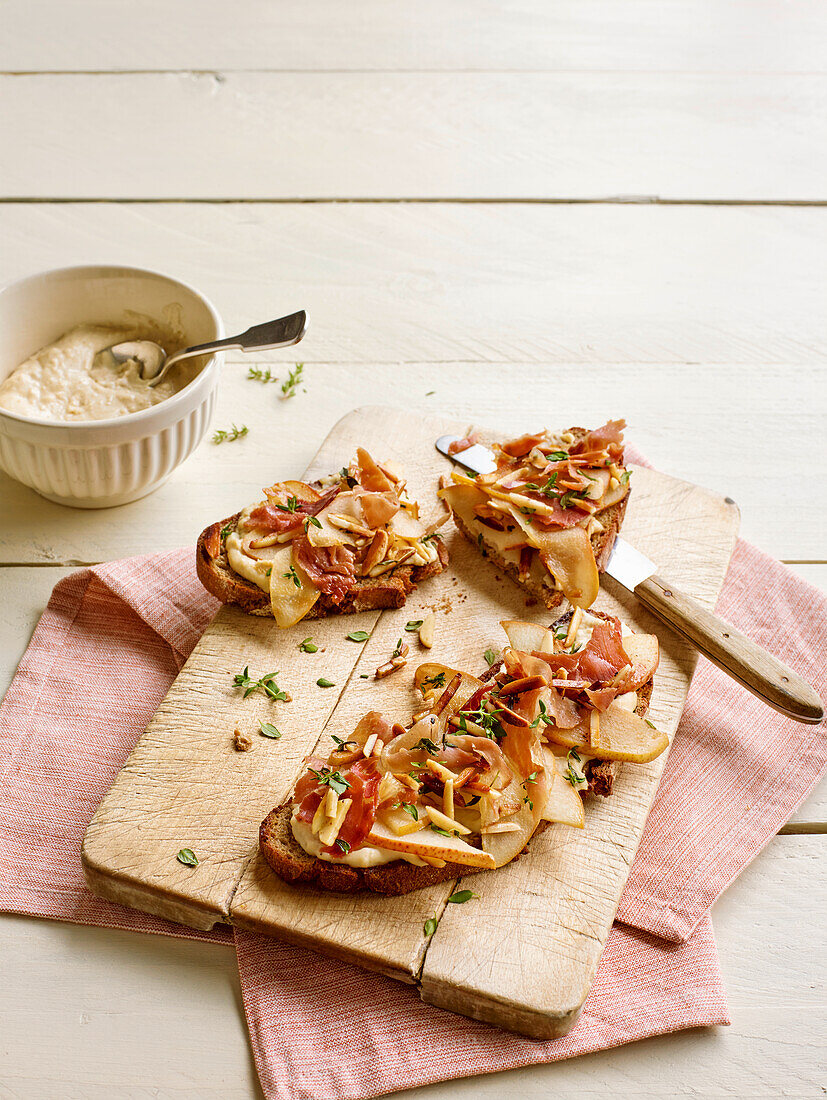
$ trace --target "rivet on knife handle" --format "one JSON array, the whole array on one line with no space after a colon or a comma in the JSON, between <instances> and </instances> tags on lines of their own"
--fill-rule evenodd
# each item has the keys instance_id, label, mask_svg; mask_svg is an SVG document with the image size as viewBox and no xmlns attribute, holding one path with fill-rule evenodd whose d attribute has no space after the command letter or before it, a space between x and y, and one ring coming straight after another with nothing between
<instances>
[{"instance_id":1,"label":"rivet on knife handle","mask_svg":"<svg viewBox=\"0 0 827 1100\"><path fill-rule=\"evenodd\" d=\"M634 587L635 596L660 618L688 639L711 660L753 693L781 713L805 723L819 723L824 717L823 702L813 688L796 673L726 622L704 608L693 599L656 575L652 575Z\"/></svg>"}]
</instances>

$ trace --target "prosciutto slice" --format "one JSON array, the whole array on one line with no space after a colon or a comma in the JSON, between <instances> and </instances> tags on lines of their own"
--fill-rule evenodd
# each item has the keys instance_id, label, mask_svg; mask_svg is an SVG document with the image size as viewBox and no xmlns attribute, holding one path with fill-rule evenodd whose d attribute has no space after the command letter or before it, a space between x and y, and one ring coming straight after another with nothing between
<instances>
[{"instance_id":1,"label":"prosciutto slice","mask_svg":"<svg viewBox=\"0 0 827 1100\"><path fill-rule=\"evenodd\" d=\"M281 533L300 528L308 516L315 516L331 503L340 491L340 486L335 486L316 501L304 501L298 504L294 511L288 511L285 502L269 499L252 510L250 514L250 522L263 530L275 533Z\"/></svg>"},{"instance_id":2,"label":"prosciutto slice","mask_svg":"<svg viewBox=\"0 0 827 1100\"><path fill-rule=\"evenodd\" d=\"M381 777L373 759L362 759L341 773L349 788L339 797L351 799L351 804L337 836L352 850L361 847L374 824L378 800L377 793ZM317 777L309 770L296 785L293 802L297 804L295 812L298 819L307 824L311 823L320 803L327 793L328 785L320 783ZM335 844L321 849L327 854L340 857L343 849ZM308 765L318 771L325 766L323 762L311 760Z\"/></svg>"},{"instance_id":3,"label":"prosciutto slice","mask_svg":"<svg viewBox=\"0 0 827 1100\"><path fill-rule=\"evenodd\" d=\"M622 454L623 436L623 430L626 426L625 420L609 421L602 427L589 432L584 438L573 445L570 449L573 455L591 450L600 451L608 450L610 454Z\"/></svg>"},{"instance_id":4,"label":"prosciutto slice","mask_svg":"<svg viewBox=\"0 0 827 1100\"><path fill-rule=\"evenodd\" d=\"M348 546L313 547L306 536L301 535L293 540L293 555L296 562L305 572L314 586L332 599L338 605L355 584L355 555Z\"/></svg>"}]
</instances>

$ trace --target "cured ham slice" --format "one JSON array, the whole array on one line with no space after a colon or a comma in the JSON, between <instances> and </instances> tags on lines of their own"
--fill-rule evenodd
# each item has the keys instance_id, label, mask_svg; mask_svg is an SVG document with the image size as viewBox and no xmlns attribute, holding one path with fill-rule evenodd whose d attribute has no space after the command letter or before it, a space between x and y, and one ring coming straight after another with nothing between
<instances>
[{"instance_id":1,"label":"cured ham slice","mask_svg":"<svg viewBox=\"0 0 827 1100\"><path fill-rule=\"evenodd\" d=\"M304 570L314 587L326 594L336 603L340 603L343 598L355 586L355 557L353 551L347 546L323 547L313 547L305 536L300 536L293 540L293 556L298 565Z\"/></svg>"},{"instance_id":2,"label":"cured ham slice","mask_svg":"<svg viewBox=\"0 0 827 1100\"><path fill-rule=\"evenodd\" d=\"M614 449L619 448L622 454L623 430L626 426L625 420L608 421L603 427L588 432L584 439L575 444L571 448L571 453L576 454L590 450L601 451L609 450L612 454Z\"/></svg>"},{"instance_id":3,"label":"cured ham slice","mask_svg":"<svg viewBox=\"0 0 827 1100\"><path fill-rule=\"evenodd\" d=\"M300 501L291 512L288 506L289 494L283 494L283 499L269 499L255 508L250 513L250 522L263 530L278 533L299 529L308 516L315 516L330 504L341 490L337 486L316 500Z\"/></svg>"},{"instance_id":4,"label":"cured ham slice","mask_svg":"<svg viewBox=\"0 0 827 1100\"><path fill-rule=\"evenodd\" d=\"M502 445L499 450L511 457L517 458L525 456L536 446L544 440L545 436L545 432L530 434L526 434Z\"/></svg>"}]
</instances>

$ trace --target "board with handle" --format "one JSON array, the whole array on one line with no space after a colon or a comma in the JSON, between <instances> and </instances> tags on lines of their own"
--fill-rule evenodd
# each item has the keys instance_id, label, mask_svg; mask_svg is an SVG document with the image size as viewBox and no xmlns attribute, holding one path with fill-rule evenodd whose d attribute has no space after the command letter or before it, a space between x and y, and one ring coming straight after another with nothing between
<instances>
[{"instance_id":1,"label":"board with handle","mask_svg":"<svg viewBox=\"0 0 827 1100\"><path fill-rule=\"evenodd\" d=\"M528 1035L550 1039L571 1028L589 991L666 759L621 767L610 799L587 797L584 830L555 824L531 843L529 853L503 868L391 898L365 893L343 895L282 883L257 852L259 822L288 795L306 756L319 744L326 757L334 734L346 738L366 711L377 709L404 723L418 707L411 676L419 661L434 660L475 673L485 668L483 653L506 642L498 621L519 618L546 623L554 616L540 606L526 606L525 593L488 563L451 525L443 528L452 563L444 574L422 583L403 608L303 622L283 632L273 622L224 606L206 630L89 826L82 853L89 887L104 897L201 929L222 922L260 931L417 985L425 1001ZM737 535L738 509L708 490L635 466L623 534L704 607L714 607ZM451 466L434 448L434 439L448 431L465 435L471 426L412 415L402 410L367 407L350 412L332 429L305 475L309 479L340 469L360 446L402 465L425 517L437 510L436 481ZM689 643L667 629L610 579L605 579L596 607L622 617L634 630L658 634L662 651L648 717L671 737L676 729L697 658ZM245 700L232 679L246 666L255 677L272 671L292 701L275 703L258 691ZM433 610L437 618L434 646L426 651L404 626ZM411 650L406 668L381 680L373 677L403 636ZM236 728L253 738L253 750L238 753L232 744ZM480 896L464 904L447 904L454 891L467 888ZM181 864L175 856L187 847L199 858L196 868ZM258 735L260 721L277 726L279 740ZM309 635L317 649L308 654L298 644ZM369 636L359 643L345 637L357 630ZM269 471L274 481L295 472Z\"/></svg>"}]
</instances>

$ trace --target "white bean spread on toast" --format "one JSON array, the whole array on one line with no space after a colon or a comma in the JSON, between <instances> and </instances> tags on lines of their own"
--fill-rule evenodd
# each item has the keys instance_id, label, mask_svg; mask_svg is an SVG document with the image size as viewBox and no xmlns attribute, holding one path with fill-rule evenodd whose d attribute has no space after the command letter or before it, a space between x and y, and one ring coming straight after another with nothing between
<instances>
[{"instance_id":1,"label":"white bean spread on toast","mask_svg":"<svg viewBox=\"0 0 827 1100\"><path fill-rule=\"evenodd\" d=\"M502 623L510 643L483 679L433 662L419 666L414 680L426 706L407 727L392 722L376 710L364 716L347 742L339 739L327 758L311 756L289 799L262 822L259 847L270 866L287 882L310 882L333 891L369 890L396 895L456 876L503 866L521 855L532 836L552 822L584 828L583 792L609 794L618 762L644 763L664 752L669 739L644 719L660 652L655 636L625 632L618 618L577 608L549 627L516 621Z\"/></svg>"},{"instance_id":2,"label":"white bean spread on toast","mask_svg":"<svg viewBox=\"0 0 827 1100\"><path fill-rule=\"evenodd\" d=\"M377 462L361 447L354 460L335 475L318 482L282 481L264 490L265 499L222 522L212 524L198 538L197 571L204 586L224 603L236 603L251 614L272 615L280 627L289 627L303 619L380 608L400 608L417 582L442 572L447 564L447 552L436 531L448 517L442 510L433 522L421 521L419 504L407 496L404 477L389 464Z\"/></svg>"},{"instance_id":3,"label":"white bean spread on toast","mask_svg":"<svg viewBox=\"0 0 827 1100\"><path fill-rule=\"evenodd\" d=\"M629 493L629 474L623 463L623 430L625 422L619 419L591 432L578 427L556 435L545 430L493 446L498 466L492 473L474 476L453 472L453 482L440 492L451 508L456 525L488 558L551 609L567 600L575 606L590 607L598 595L600 571L605 567L622 522Z\"/></svg>"}]
</instances>

